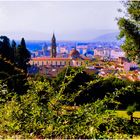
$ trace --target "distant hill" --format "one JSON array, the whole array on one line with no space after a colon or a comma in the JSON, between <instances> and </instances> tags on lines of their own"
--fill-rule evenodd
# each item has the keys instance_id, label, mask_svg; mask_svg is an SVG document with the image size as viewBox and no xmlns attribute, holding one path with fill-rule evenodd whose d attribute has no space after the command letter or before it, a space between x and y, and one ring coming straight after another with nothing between
<instances>
[{"instance_id":1,"label":"distant hill","mask_svg":"<svg viewBox=\"0 0 140 140\"><path fill-rule=\"evenodd\" d=\"M100 29L102 30L94 29L87 29L83 30L79 30L66 32L67 31L59 32L55 32L56 40L59 41L88 41L86 42L90 41L94 41L94 39L97 40L102 40L100 41L105 40L103 39L108 37L104 37L104 34L105 36L110 34L110 37L107 38L113 37L112 36L112 33L114 34L115 32L115 35L113 35L114 37L118 31L119 30L112 30L108 29L104 30ZM43 32L29 31L0 31L0 36L3 35L4 35L11 39L12 41L12 39L16 40L20 40L23 36L27 42L27 40L40 41L51 41L52 36L53 32L49 32L49 33L44 32L42 33ZM109 39L105 39L107 40Z\"/></svg>"},{"instance_id":2,"label":"distant hill","mask_svg":"<svg viewBox=\"0 0 140 140\"><path fill-rule=\"evenodd\" d=\"M94 39L93 41L96 42L100 41L101 42L117 42L118 41L117 38L118 34L119 36L119 32L116 32L112 33L108 33L100 36Z\"/></svg>"}]
</instances>

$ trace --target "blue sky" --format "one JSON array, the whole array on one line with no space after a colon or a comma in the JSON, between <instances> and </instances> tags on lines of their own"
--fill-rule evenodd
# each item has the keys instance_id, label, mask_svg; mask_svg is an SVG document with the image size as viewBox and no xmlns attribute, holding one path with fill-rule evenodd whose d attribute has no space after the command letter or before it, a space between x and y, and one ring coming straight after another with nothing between
<instances>
[{"instance_id":1,"label":"blue sky","mask_svg":"<svg viewBox=\"0 0 140 140\"><path fill-rule=\"evenodd\" d=\"M49 40L51 37L54 31L58 40L89 40L96 37L106 33L118 31L117 21L115 21L115 18L120 16L117 10L118 8L122 8L122 4L117 0L108 1L104 0L100 1L94 1L96 0L88 1L81 0L73 1L75 0L67 1L60 1L56 0L46 1L31 1L33 0L27 1L14 1L0 1L0 33L8 36L11 38L18 39L23 36L29 40Z\"/></svg>"}]
</instances>

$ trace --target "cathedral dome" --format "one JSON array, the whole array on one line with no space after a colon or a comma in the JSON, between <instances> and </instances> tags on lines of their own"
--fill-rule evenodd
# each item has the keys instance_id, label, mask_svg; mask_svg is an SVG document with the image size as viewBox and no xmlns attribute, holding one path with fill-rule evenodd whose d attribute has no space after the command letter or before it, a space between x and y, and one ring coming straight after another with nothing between
<instances>
[{"instance_id":1,"label":"cathedral dome","mask_svg":"<svg viewBox=\"0 0 140 140\"><path fill-rule=\"evenodd\" d=\"M71 58L77 58L81 55L80 54L76 49L75 49L71 50L71 51L69 55Z\"/></svg>"}]
</instances>

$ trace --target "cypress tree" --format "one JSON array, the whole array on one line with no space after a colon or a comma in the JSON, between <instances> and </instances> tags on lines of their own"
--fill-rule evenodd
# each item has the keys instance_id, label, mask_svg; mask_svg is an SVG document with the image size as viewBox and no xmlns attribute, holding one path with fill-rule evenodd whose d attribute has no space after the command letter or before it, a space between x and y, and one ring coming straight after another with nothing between
<instances>
[{"instance_id":1,"label":"cypress tree","mask_svg":"<svg viewBox=\"0 0 140 140\"><path fill-rule=\"evenodd\" d=\"M13 39L11 45L12 51L12 55L14 64L16 61L16 43Z\"/></svg>"},{"instance_id":2,"label":"cypress tree","mask_svg":"<svg viewBox=\"0 0 140 140\"><path fill-rule=\"evenodd\" d=\"M12 51L10 50L12 50L10 45L10 41L8 37L4 36L0 36L0 54L1 56L6 58L10 60L11 58L12 60Z\"/></svg>"},{"instance_id":3,"label":"cypress tree","mask_svg":"<svg viewBox=\"0 0 140 140\"><path fill-rule=\"evenodd\" d=\"M10 40L9 38L5 36L1 36L0 39L0 78L2 81L7 83L9 89L13 91L14 91L19 94L25 94L28 87L24 84L27 82L27 63L30 59L30 52L27 50L26 45L24 38L23 37L20 44L17 48L16 46L16 42L13 40L10 44ZM25 71L22 71L23 70Z\"/></svg>"},{"instance_id":4,"label":"cypress tree","mask_svg":"<svg viewBox=\"0 0 140 140\"><path fill-rule=\"evenodd\" d=\"M17 52L17 62L18 66L26 72L27 72L27 67L28 65L27 64L29 61L31 57L30 52L27 50L26 45L24 38L22 38L21 41L20 45L18 45Z\"/></svg>"}]
</instances>

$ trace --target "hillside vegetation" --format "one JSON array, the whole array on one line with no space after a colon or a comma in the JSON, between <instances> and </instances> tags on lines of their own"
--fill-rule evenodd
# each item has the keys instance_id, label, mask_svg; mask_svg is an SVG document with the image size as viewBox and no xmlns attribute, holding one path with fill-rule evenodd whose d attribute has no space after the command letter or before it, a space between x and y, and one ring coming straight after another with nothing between
<instances>
[{"instance_id":1,"label":"hillside vegetation","mask_svg":"<svg viewBox=\"0 0 140 140\"><path fill-rule=\"evenodd\" d=\"M24 94L18 94L15 92L9 91L7 85L1 81L0 88L0 134L2 138L10 138L8 137L17 138L63 138L67 139L88 138L88 139L95 138L128 138L139 135L139 120L134 120L132 124L129 118L122 118L117 115L115 110L119 107L123 107L127 106L129 100L131 104L134 104L128 97L130 92L136 99L140 92L140 86L136 86L139 84L131 83L117 79L108 78L106 79L95 77L93 79L88 75L85 74L81 68L73 69L75 68L69 68L69 70L65 71L65 76L63 80L63 74L59 75L57 79L53 80L48 80L42 77L28 78L27 84L29 88ZM74 83L75 87L73 89L72 87ZM83 80L88 77L90 79ZM121 99L126 98L125 101ZM59 76L61 77L59 80Z\"/></svg>"}]
</instances>

